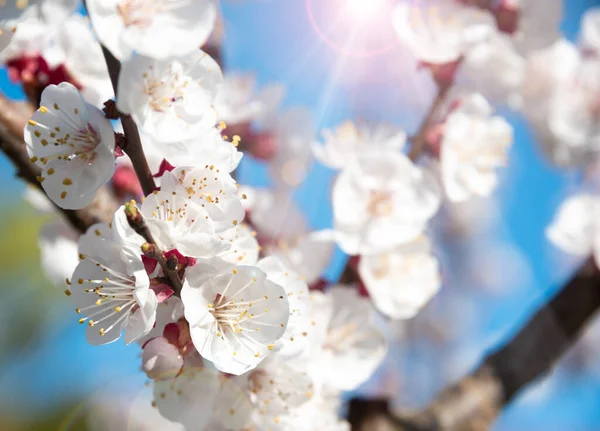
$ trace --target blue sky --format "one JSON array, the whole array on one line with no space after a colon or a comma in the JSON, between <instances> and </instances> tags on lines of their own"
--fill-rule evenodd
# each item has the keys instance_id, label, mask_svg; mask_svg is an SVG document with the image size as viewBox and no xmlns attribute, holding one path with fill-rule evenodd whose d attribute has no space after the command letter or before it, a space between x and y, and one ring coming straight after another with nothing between
<instances>
[{"instance_id":1,"label":"blue sky","mask_svg":"<svg viewBox=\"0 0 600 431\"><path fill-rule=\"evenodd\" d=\"M322 41L312 27L307 17L305 0L266 0L268 1L230 2L223 6L226 32L225 65L228 70L253 72L261 85L279 81L287 86L286 107L305 106L313 112L317 130L334 126L347 119L358 117L374 121L388 121L413 130L427 105L428 88L422 88L404 80L402 52L398 49L373 58L348 58ZM572 263L557 264L556 255L548 246L543 232L564 196L578 185L578 173L560 171L546 163L537 149L530 130L518 115L505 113L515 128L515 142L509 166L504 173L502 185L498 190L503 238L514 243L526 257L532 273L531 285L519 286L509 299L483 301L481 305L489 315L483 326L486 332L506 334L515 329L539 302L544 300L557 289L572 267ZM25 395L35 405L43 406L53 402L56 391L78 391L85 394L108 377L112 369L122 375L134 375L133 382L144 381L138 372L137 349L116 344L101 348L88 347L79 328L71 318L55 328L33 356L21 363L11 366L8 380L21 383ZM561 390L541 404L524 401L513 405L504 413L496 430L540 429L546 430L591 430L600 428L600 413L597 408L600 382L591 380L568 380L557 375L555 382ZM332 219L327 197L333 173L314 166L309 181L296 191L296 196L315 228L327 227ZM575 40L581 15L585 9L599 3L593 0L570 0L565 2L565 18L562 28L567 38ZM0 192L5 206L20 200L21 184L13 178L13 170L5 159L0 157L0 180L5 185ZM265 183L264 170L249 161L242 166L240 181L255 184ZM9 83L3 70L0 77L2 91L12 97L20 98L20 91ZM329 274L335 274L335 264Z\"/></svg>"}]
</instances>

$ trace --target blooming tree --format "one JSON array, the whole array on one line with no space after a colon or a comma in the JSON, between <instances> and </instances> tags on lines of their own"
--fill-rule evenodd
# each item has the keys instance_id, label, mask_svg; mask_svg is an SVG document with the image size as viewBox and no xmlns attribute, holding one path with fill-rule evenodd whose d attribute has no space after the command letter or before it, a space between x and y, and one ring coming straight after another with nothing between
<instances>
[{"instance_id":1,"label":"blooming tree","mask_svg":"<svg viewBox=\"0 0 600 431\"><path fill-rule=\"evenodd\" d=\"M413 318L443 286L442 270L429 226L442 207L491 196L509 159L513 136L512 127L495 109L502 106L524 113L551 159L560 165L587 166L600 148L600 10L592 10L585 16L578 46L560 38L561 2L437 0L399 3L391 18L399 39L429 72L439 90L416 133L411 136L393 125L346 122L315 137L311 117L303 108L279 109L285 91L277 84L258 90L253 77L224 72L215 53L218 7L213 0L86 0L89 20L73 12L77 5L69 1L49 0L25 2L11 0L0 8L0 58L13 81L21 83L29 101L24 108L2 99L2 148L23 177L45 194L47 201L35 200L40 211L61 212L65 217L44 227L40 240L43 269L73 303L73 318L85 327L87 342L97 346L120 340L141 350L141 367L154 386L152 405L177 430L349 430L351 424L339 415L343 391L352 391L370 379L387 354L386 323ZM596 216L600 197L589 193L569 199L548 231L553 242L570 253L600 256ZM301 211L289 200L289 190L302 182L313 160L337 172L331 193L333 217L331 230L311 231ZM244 154L266 163L274 189L257 189L236 183L235 172ZM327 279L323 275L336 245L350 257L340 281ZM445 424L435 415L441 429L466 429ZM30 118L18 123L28 109Z\"/></svg>"}]
</instances>

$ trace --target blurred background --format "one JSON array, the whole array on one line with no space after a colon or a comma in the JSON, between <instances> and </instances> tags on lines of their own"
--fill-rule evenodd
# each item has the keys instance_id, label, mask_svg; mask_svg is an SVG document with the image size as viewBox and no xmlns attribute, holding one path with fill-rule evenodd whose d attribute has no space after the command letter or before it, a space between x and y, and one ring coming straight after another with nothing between
<instances>
[{"instance_id":1,"label":"blurred background","mask_svg":"<svg viewBox=\"0 0 600 431\"><path fill-rule=\"evenodd\" d=\"M555 292L579 263L551 247L543 233L563 199L578 188L582 174L556 168L544 159L528 127L519 116L507 111L501 113L514 125L515 139L507 169L502 170L501 185L493 198L461 205L447 205L435 220L433 233L443 268L444 288L415 320L386 326L392 345L389 356L374 378L358 392L367 395L393 396L400 407L424 406L436 391L471 370L488 350L514 333L535 309ZM38 232L49 216L39 214L23 200L26 186L14 177L14 168L0 155L0 431L90 430L87 418L92 409L99 418L104 397L117 393L125 400L123 417L128 418L130 401L143 396L145 376L139 369L139 348L118 342L101 348L88 345L75 314L63 293L45 279L39 268ZM392 123L414 132L436 89L427 74L416 71L414 59L398 45L389 20L383 20L370 33L349 38L344 29L324 33L323 26L336 12L326 0L283 0L221 2L223 22L223 58L225 71L253 72L260 86L276 82L286 85L285 107L303 106L312 112L315 140L323 128L332 128L349 119ZM600 430L600 321L595 321L575 348L563 358L550 376L531 385L499 418L494 430ZM329 195L333 173L314 163L305 182L290 195L301 207L314 230L331 226ZM583 11L600 3L593 0L570 0L566 2L562 31L568 40L575 40ZM241 185L268 186L268 175L261 163L245 157L237 176ZM0 87L11 99L23 98L19 88L10 83L4 69L0 73ZM346 259L338 251L326 275L335 281ZM115 428L101 424L101 429L136 429L125 420Z\"/></svg>"}]
</instances>

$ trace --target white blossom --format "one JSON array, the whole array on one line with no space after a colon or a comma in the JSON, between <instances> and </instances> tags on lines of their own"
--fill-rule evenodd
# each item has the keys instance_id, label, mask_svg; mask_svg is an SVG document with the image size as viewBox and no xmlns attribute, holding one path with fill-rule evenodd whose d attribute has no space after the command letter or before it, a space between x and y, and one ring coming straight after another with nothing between
<instances>
[{"instance_id":1,"label":"white blossom","mask_svg":"<svg viewBox=\"0 0 600 431\"><path fill-rule=\"evenodd\" d=\"M114 172L114 154L115 140L112 126L101 111L84 101L77 89L71 84L64 82L57 86L51 84L42 92L41 105L27 124L24 131L27 150L33 162L42 169L40 181L49 198L61 208L72 209L83 208L92 201L98 189L108 181Z\"/></svg>"},{"instance_id":2,"label":"white blossom","mask_svg":"<svg viewBox=\"0 0 600 431\"><path fill-rule=\"evenodd\" d=\"M79 264L77 242L78 236L74 229L63 221L57 221L46 224L42 229L38 241L40 253L41 266L49 280L56 286L64 287L65 280L70 278L75 268Z\"/></svg>"},{"instance_id":3,"label":"white blossom","mask_svg":"<svg viewBox=\"0 0 600 431\"><path fill-rule=\"evenodd\" d=\"M150 153L154 161L158 160L158 166L163 159L175 166L180 166L199 165L203 166L207 164L219 166L228 172L234 171L241 161L243 154L237 148L237 143L225 140L217 128L213 127L191 139L166 144L158 141L148 134L142 132L141 137L146 153Z\"/></svg>"},{"instance_id":4,"label":"white blossom","mask_svg":"<svg viewBox=\"0 0 600 431\"><path fill-rule=\"evenodd\" d=\"M155 323L157 300L155 293L150 287L150 282L139 252L124 243L118 231L104 224L92 225L79 240L79 249L81 261L73 273L70 289L77 313L83 316L78 322L83 323L87 322L87 339L90 344L97 345L116 341L125 329L125 340L127 344L135 341L149 332ZM123 223L125 215L122 207L115 215L113 226Z\"/></svg>"},{"instance_id":5,"label":"white blossom","mask_svg":"<svg viewBox=\"0 0 600 431\"><path fill-rule=\"evenodd\" d=\"M121 112L132 115L137 124L159 142L169 143L194 139L208 132L216 122L216 112L212 106L222 80L222 73L217 63L209 56L199 49L181 57L171 57L160 60L137 54L124 62L121 70L117 98L117 107Z\"/></svg>"},{"instance_id":6,"label":"white blossom","mask_svg":"<svg viewBox=\"0 0 600 431\"><path fill-rule=\"evenodd\" d=\"M579 39L579 44L584 52L588 52L596 56L600 56L600 8L596 7L587 10L584 15L581 24Z\"/></svg>"},{"instance_id":7,"label":"white blossom","mask_svg":"<svg viewBox=\"0 0 600 431\"><path fill-rule=\"evenodd\" d=\"M480 93L493 102L500 103L505 103L512 107L519 108L522 104L520 90L524 79L525 67L525 58L518 54L509 35L498 32L488 39L476 45L465 54L461 62L455 79L458 85L471 91Z\"/></svg>"},{"instance_id":8,"label":"white blossom","mask_svg":"<svg viewBox=\"0 0 600 431\"><path fill-rule=\"evenodd\" d=\"M312 299L308 286L304 278L285 267L277 258L271 256L261 259L256 266L267 274L267 279L284 288L288 300L289 306L289 318L286 330L282 337L275 344L274 350L280 357L295 357L299 356L307 351L313 341L314 337L312 333L312 328L309 308L313 306Z\"/></svg>"},{"instance_id":9,"label":"white blossom","mask_svg":"<svg viewBox=\"0 0 600 431\"><path fill-rule=\"evenodd\" d=\"M310 112L304 108L297 107L290 109L279 116L272 123L265 126L273 133L277 148L275 154L269 161L268 167L271 177L277 186L284 189L298 186L305 180L312 158L311 145L314 139L314 123Z\"/></svg>"},{"instance_id":10,"label":"white blossom","mask_svg":"<svg viewBox=\"0 0 600 431\"><path fill-rule=\"evenodd\" d=\"M441 280L438 261L431 253L431 246L429 240L425 237L421 237L414 242L380 254L361 257L359 264L359 272L374 304L384 315L396 319L405 319L414 317L420 310L439 290L441 286Z\"/></svg>"},{"instance_id":11,"label":"white blossom","mask_svg":"<svg viewBox=\"0 0 600 431\"><path fill-rule=\"evenodd\" d=\"M190 199L185 188L178 184L174 184L169 187L164 187L146 197L141 206L141 212L160 250L165 251L176 250L186 257L199 258L210 258L229 249L230 245L216 235L214 223L210 217L208 212L201 204Z\"/></svg>"},{"instance_id":12,"label":"white blossom","mask_svg":"<svg viewBox=\"0 0 600 431\"><path fill-rule=\"evenodd\" d=\"M322 350L313 356L314 361L311 366L315 373L328 389L344 391L353 390L369 379L376 369L381 363L387 351L387 342L379 330L373 325L372 320L374 311L369 299L359 296L356 289L351 286L334 286L327 292L325 301L321 301L319 313L330 317L326 332L323 339ZM319 295L314 291L313 296Z\"/></svg>"},{"instance_id":13,"label":"white blossom","mask_svg":"<svg viewBox=\"0 0 600 431\"><path fill-rule=\"evenodd\" d=\"M542 2L535 0L503 0L497 8L496 13L499 26L502 29L503 19L510 21L516 18L516 29L509 28L515 46L518 51L523 54L527 54L534 51L547 48L559 39L560 35L560 30L559 26L563 17L563 0L549 0ZM508 22L509 27L512 27L512 23ZM506 13L503 17L503 12Z\"/></svg>"},{"instance_id":14,"label":"white blossom","mask_svg":"<svg viewBox=\"0 0 600 431\"><path fill-rule=\"evenodd\" d=\"M162 336L151 339L143 346L142 361L142 369L146 374L148 378L153 380L174 378L179 373L183 366L184 360L178 347L170 343L168 339Z\"/></svg>"},{"instance_id":15,"label":"white blossom","mask_svg":"<svg viewBox=\"0 0 600 431\"><path fill-rule=\"evenodd\" d=\"M285 333L290 313L287 295L284 289L266 278L266 274L258 268L250 266L239 266L231 271L219 274L207 265L198 264L188 270L181 295L185 310L185 316L190 324L190 333L195 346L203 357L212 362L217 369L226 373L239 375L256 367L274 347L274 343Z\"/></svg>"},{"instance_id":16,"label":"white blossom","mask_svg":"<svg viewBox=\"0 0 600 431\"><path fill-rule=\"evenodd\" d=\"M459 108L450 113L445 123L441 147L441 170L444 187L448 198L452 201L464 201L474 195L481 196L489 196L497 184L497 169L506 165L507 153L513 143L513 136L512 127L501 117L492 115L493 109L480 94L473 94L461 99Z\"/></svg>"},{"instance_id":17,"label":"white blossom","mask_svg":"<svg viewBox=\"0 0 600 431\"><path fill-rule=\"evenodd\" d=\"M424 230L429 219L436 213L440 202L438 185L429 173L416 166L403 153L384 151L362 153L360 158L341 172L333 187L333 196L334 226L336 233L336 241L347 254L372 254L418 238Z\"/></svg>"},{"instance_id":18,"label":"white blossom","mask_svg":"<svg viewBox=\"0 0 600 431\"><path fill-rule=\"evenodd\" d=\"M206 164L202 166L179 167L170 172L163 174L161 186L167 189L178 187L182 187L190 198L197 200L208 213L214 224L217 232L232 228L243 220L245 212L240 199L237 194L237 187L236 182L227 171L218 165Z\"/></svg>"},{"instance_id":19,"label":"white blossom","mask_svg":"<svg viewBox=\"0 0 600 431\"><path fill-rule=\"evenodd\" d=\"M275 257L281 261L286 267L301 275L310 284L318 281L322 274L328 266L334 251L335 239L335 235L333 231L327 230L308 233L294 238L282 239L264 246L263 249L266 255Z\"/></svg>"},{"instance_id":20,"label":"white blossom","mask_svg":"<svg viewBox=\"0 0 600 431\"><path fill-rule=\"evenodd\" d=\"M406 134L401 130L386 124L381 124L375 127L369 127L361 125L358 126L351 122L347 121L332 131L327 129L322 132L324 140L324 144L313 144L313 152L318 161L324 165L334 169L342 169L359 157L361 152L371 150L395 150L399 151L404 147L406 140Z\"/></svg>"},{"instance_id":21,"label":"white blossom","mask_svg":"<svg viewBox=\"0 0 600 431\"><path fill-rule=\"evenodd\" d=\"M214 0L198 0L194 1L174 0L166 2L158 0L89 0L86 5L96 32L101 42L120 60L128 59L134 51L139 54L157 59L189 54L206 42L215 25L216 11Z\"/></svg>"},{"instance_id":22,"label":"white blossom","mask_svg":"<svg viewBox=\"0 0 600 431\"><path fill-rule=\"evenodd\" d=\"M101 48L93 34L88 20L80 15L74 14L67 19L58 27L56 37L58 48L63 51L64 64L68 71L82 88L81 93L87 102L96 106L100 106L114 96L112 86Z\"/></svg>"},{"instance_id":23,"label":"white blossom","mask_svg":"<svg viewBox=\"0 0 600 431\"><path fill-rule=\"evenodd\" d=\"M557 247L565 252L580 256L587 256L597 249L598 237L599 232L598 217L600 210L600 197L588 194L582 194L570 197L562 204L558 211L552 224L547 228L546 233L549 240Z\"/></svg>"},{"instance_id":24,"label":"white blossom","mask_svg":"<svg viewBox=\"0 0 600 431\"><path fill-rule=\"evenodd\" d=\"M217 111L219 119L229 125L236 124L241 124L268 119L273 115L279 106L284 95L285 89L280 85L271 85L266 87L261 91L257 93L256 88L256 80L254 76L249 74L234 74L225 74L225 78L215 101L215 108Z\"/></svg>"},{"instance_id":25,"label":"white blossom","mask_svg":"<svg viewBox=\"0 0 600 431\"><path fill-rule=\"evenodd\" d=\"M456 61L471 47L489 37L495 29L495 21L490 13L473 7L469 7L458 1L438 0L421 0L417 2L402 2L398 4L392 17L394 26L401 42L410 48L414 55L424 62L436 64L450 63Z\"/></svg>"},{"instance_id":26,"label":"white blossom","mask_svg":"<svg viewBox=\"0 0 600 431\"><path fill-rule=\"evenodd\" d=\"M222 379L217 372L202 365L202 362L197 360L193 357L187 361L182 372L173 379L158 380L153 383L154 403L163 417L171 421L179 423L185 426L186 431L204 431L206 426L209 422L216 403L216 396L219 392L222 384Z\"/></svg>"}]
</instances>

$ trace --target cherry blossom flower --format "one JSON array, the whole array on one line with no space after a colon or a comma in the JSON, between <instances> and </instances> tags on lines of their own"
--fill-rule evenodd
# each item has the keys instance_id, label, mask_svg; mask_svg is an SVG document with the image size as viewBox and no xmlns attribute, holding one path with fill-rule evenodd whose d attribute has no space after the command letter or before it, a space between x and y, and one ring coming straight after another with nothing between
<instances>
[{"instance_id":1,"label":"cherry blossom flower","mask_svg":"<svg viewBox=\"0 0 600 431\"><path fill-rule=\"evenodd\" d=\"M570 197L562 204L558 211L552 224L547 228L546 233L549 240L558 248L568 253L580 256L587 256L598 249L596 244L598 232L598 215L600 211L600 197L588 194L582 194Z\"/></svg>"},{"instance_id":2,"label":"cherry blossom flower","mask_svg":"<svg viewBox=\"0 0 600 431\"><path fill-rule=\"evenodd\" d=\"M74 229L63 221L56 221L46 224L42 229L38 241L40 250L41 266L49 280L57 287L63 287L66 280L70 278L79 263L77 242L78 236Z\"/></svg>"},{"instance_id":3,"label":"cherry blossom flower","mask_svg":"<svg viewBox=\"0 0 600 431\"><path fill-rule=\"evenodd\" d=\"M418 2L403 2L398 5L393 15L393 24L402 43L408 46L415 55L424 62L432 64L441 64L455 62L471 47L484 40L491 35L495 28L494 18L490 13L473 7L469 7L457 1L437 0L422 0Z\"/></svg>"},{"instance_id":4,"label":"cherry blossom flower","mask_svg":"<svg viewBox=\"0 0 600 431\"><path fill-rule=\"evenodd\" d=\"M600 8L596 7L587 10L584 15L581 23L581 27L579 37L579 44L584 54L589 54L595 56L600 56Z\"/></svg>"},{"instance_id":5,"label":"cherry blossom flower","mask_svg":"<svg viewBox=\"0 0 600 431\"><path fill-rule=\"evenodd\" d=\"M324 144L317 144L313 145L313 153L320 163L331 168L340 170L355 160L359 156L361 152L371 150L395 150L399 151L404 147L406 140L406 134L401 130L386 124L381 124L373 128L362 126L357 126L353 123L349 121L337 127L334 131L328 130L323 131Z\"/></svg>"},{"instance_id":6,"label":"cherry blossom flower","mask_svg":"<svg viewBox=\"0 0 600 431\"><path fill-rule=\"evenodd\" d=\"M206 164L198 167L181 167L163 175L161 185L165 188L183 187L190 198L197 200L208 213L214 223L216 231L223 231L236 225L244 219L245 212L240 199L237 194L237 187L236 182L227 171L218 165Z\"/></svg>"},{"instance_id":7,"label":"cherry blossom flower","mask_svg":"<svg viewBox=\"0 0 600 431\"><path fill-rule=\"evenodd\" d=\"M563 5L562 0L552 0L541 2L534 0L503 0L494 5L493 10L499 30L510 34L517 51L522 54L527 54L537 50L544 49L550 46L560 38L559 26L562 19Z\"/></svg>"},{"instance_id":8,"label":"cherry blossom flower","mask_svg":"<svg viewBox=\"0 0 600 431\"><path fill-rule=\"evenodd\" d=\"M293 366L276 356L270 356L256 368L237 378L236 382L240 389L247 392L253 412L255 426L259 429L279 429L289 412L310 401L313 397L315 386L313 380L305 369Z\"/></svg>"},{"instance_id":9,"label":"cherry blossom flower","mask_svg":"<svg viewBox=\"0 0 600 431\"><path fill-rule=\"evenodd\" d=\"M292 240L304 235L308 232L308 225L305 217L286 190L277 189L273 190L261 189L256 189L245 187L238 192L247 198L242 201L246 208L250 222L256 229L261 240L272 241L282 241Z\"/></svg>"},{"instance_id":10,"label":"cherry blossom flower","mask_svg":"<svg viewBox=\"0 0 600 431\"><path fill-rule=\"evenodd\" d=\"M474 195L483 196L489 196L497 184L497 177L496 168L506 165L507 153L513 141L512 128L502 117L492 115L492 108L480 94L473 94L462 98L459 108L450 113L445 123L441 147L441 170L444 187L448 198L452 201L463 201Z\"/></svg>"},{"instance_id":11,"label":"cherry blossom flower","mask_svg":"<svg viewBox=\"0 0 600 431\"><path fill-rule=\"evenodd\" d=\"M280 239L275 242L266 244L263 248L265 255L275 257L279 260L288 268L299 274L305 279L307 283L312 284L318 280L329 264L334 251L335 239L335 233L329 230L325 230L304 234L294 238L284 239Z\"/></svg>"},{"instance_id":12,"label":"cherry blossom flower","mask_svg":"<svg viewBox=\"0 0 600 431\"><path fill-rule=\"evenodd\" d=\"M70 289L77 313L84 316L78 321L83 324L87 322L87 339L90 344L97 345L114 342L121 336L121 332L125 329L125 341L128 345L148 333L155 323L157 300L155 293L150 287L150 282L139 252L126 246L122 241L119 233L105 224L92 225L79 240L79 248L81 261L73 273ZM113 226L119 224L118 217L123 215L122 207L113 220Z\"/></svg>"},{"instance_id":13,"label":"cherry blossom flower","mask_svg":"<svg viewBox=\"0 0 600 431\"><path fill-rule=\"evenodd\" d=\"M88 19L76 14L66 19L57 30L56 40L58 47L63 53L62 62L69 73L81 88L82 95L87 102L96 106L100 106L114 96L111 82L101 49L92 32Z\"/></svg>"},{"instance_id":14,"label":"cherry blossom flower","mask_svg":"<svg viewBox=\"0 0 600 431\"><path fill-rule=\"evenodd\" d=\"M296 187L302 183L306 177L312 158L311 145L314 139L314 124L310 112L303 108L298 107L290 109L279 116L270 124L264 126L271 131L276 146L276 150L268 165L270 175L277 187L284 189Z\"/></svg>"},{"instance_id":15,"label":"cherry blossom flower","mask_svg":"<svg viewBox=\"0 0 600 431\"><path fill-rule=\"evenodd\" d=\"M520 91L524 79L525 67L525 59L518 54L509 35L502 33L496 33L491 37L476 45L465 54L457 71L456 82L460 87L483 94L487 98L496 103L505 103L514 108L520 108L522 104Z\"/></svg>"},{"instance_id":16,"label":"cherry blossom flower","mask_svg":"<svg viewBox=\"0 0 600 431\"><path fill-rule=\"evenodd\" d=\"M112 126L100 110L85 102L75 87L67 82L57 86L53 85L47 87L42 94L41 105L26 126L24 132L27 149L32 161L42 169L42 174L39 179L49 198L61 208L72 209L83 208L92 201L98 189L108 181L114 172L114 154L115 140Z\"/></svg>"},{"instance_id":17,"label":"cherry blossom flower","mask_svg":"<svg viewBox=\"0 0 600 431\"><path fill-rule=\"evenodd\" d=\"M199 49L182 57L173 57L157 60L138 54L123 63L119 83L117 98L117 107L121 112L132 115L137 124L159 142L169 143L190 140L209 132L210 128L216 124L216 112L212 106L222 80L222 73L217 63L209 56Z\"/></svg>"},{"instance_id":18,"label":"cherry blossom flower","mask_svg":"<svg viewBox=\"0 0 600 431\"><path fill-rule=\"evenodd\" d=\"M326 387L335 390L353 390L368 379L381 363L387 351L387 344L385 338L373 324L372 319L374 311L369 300L359 296L355 288L348 286L334 286L327 292L319 313L330 317L320 353L314 355L313 370ZM313 296L324 295L317 292L313 292Z\"/></svg>"},{"instance_id":19,"label":"cherry blossom flower","mask_svg":"<svg viewBox=\"0 0 600 431\"><path fill-rule=\"evenodd\" d=\"M198 258L209 258L229 249L230 245L216 235L214 223L206 210L200 204L189 199L186 189L177 183L170 187L165 187L147 196L141 206L141 212L160 250L167 251L175 250L187 257Z\"/></svg>"},{"instance_id":20,"label":"cherry blossom flower","mask_svg":"<svg viewBox=\"0 0 600 431\"><path fill-rule=\"evenodd\" d=\"M300 406L291 410L289 414L283 417L280 423L281 430L292 431L350 431L350 424L345 420L341 420L337 414L340 408L339 393L325 393L322 391L313 396L310 401L304 403Z\"/></svg>"},{"instance_id":21,"label":"cherry blossom flower","mask_svg":"<svg viewBox=\"0 0 600 431\"><path fill-rule=\"evenodd\" d=\"M274 347L274 343L285 334L290 312L286 291L282 287L267 279L266 274L258 268L250 266L239 266L231 271L219 274L207 265L197 264L188 270L181 297L185 307L185 316L190 324L190 333L195 346L203 357L212 362L218 370L231 374L240 375L256 367Z\"/></svg>"},{"instance_id":22,"label":"cherry blossom flower","mask_svg":"<svg viewBox=\"0 0 600 431\"><path fill-rule=\"evenodd\" d=\"M282 101L285 91L283 86L274 84L266 87L257 93L256 90L256 80L254 76L249 74L234 74L226 74L223 83L215 101L215 108L217 111L219 119L225 122L229 126L243 124L264 120L272 117Z\"/></svg>"},{"instance_id":23,"label":"cherry blossom flower","mask_svg":"<svg viewBox=\"0 0 600 431\"><path fill-rule=\"evenodd\" d=\"M261 259L256 266L267 274L267 279L280 286L285 290L289 304L289 319L285 333L275 344L274 351L281 357L295 357L299 356L307 351L313 341L314 337L312 333L312 329L310 314L310 307L313 306L308 286L304 278L285 267L277 258L271 256Z\"/></svg>"},{"instance_id":24,"label":"cherry blossom flower","mask_svg":"<svg viewBox=\"0 0 600 431\"><path fill-rule=\"evenodd\" d=\"M216 17L216 8L213 0L201 0L192 2L180 1L172 1L167 4L160 1L128 0L89 0L86 5L96 32L101 42L120 60L128 59L134 51L139 54L161 60L171 56L187 55L205 43L213 29Z\"/></svg>"},{"instance_id":25,"label":"cherry blossom flower","mask_svg":"<svg viewBox=\"0 0 600 431\"><path fill-rule=\"evenodd\" d=\"M429 240L424 236L412 243L401 246L391 251L376 255L362 257L359 264L359 273L376 307L387 316L396 319L405 319L414 317L423 306L439 291L441 284L438 261L431 253L431 246Z\"/></svg>"},{"instance_id":26,"label":"cherry blossom flower","mask_svg":"<svg viewBox=\"0 0 600 431\"><path fill-rule=\"evenodd\" d=\"M243 224L239 224L234 227L218 233L218 237L226 243L230 244L230 248L209 259L200 259L199 261L221 271L231 270L238 265L255 265L258 261L260 248L256 236L256 232L250 229L249 225Z\"/></svg>"},{"instance_id":27,"label":"cherry blossom flower","mask_svg":"<svg viewBox=\"0 0 600 431\"><path fill-rule=\"evenodd\" d=\"M361 153L360 158L341 172L334 185L333 194L334 227L336 232L336 241L347 254L372 254L418 238L424 230L427 222L436 213L440 202L438 185L429 173L416 166L403 153L385 151Z\"/></svg>"},{"instance_id":28,"label":"cherry blossom flower","mask_svg":"<svg viewBox=\"0 0 600 431\"><path fill-rule=\"evenodd\" d=\"M177 346L173 345L166 337L162 336L148 341L143 348L142 361L142 369L146 374L149 379L166 379L175 377L180 371L184 364L184 360Z\"/></svg>"},{"instance_id":29,"label":"cherry blossom flower","mask_svg":"<svg viewBox=\"0 0 600 431\"><path fill-rule=\"evenodd\" d=\"M154 404L165 419L182 424L187 431L204 431L210 420L216 403L216 396L219 392L222 384L222 377L211 369L203 366L202 361L192 355L187 359L182 372L173 379L158 380L154 382L153 390L154 396Z\"/></svg>"}]
</instances>

